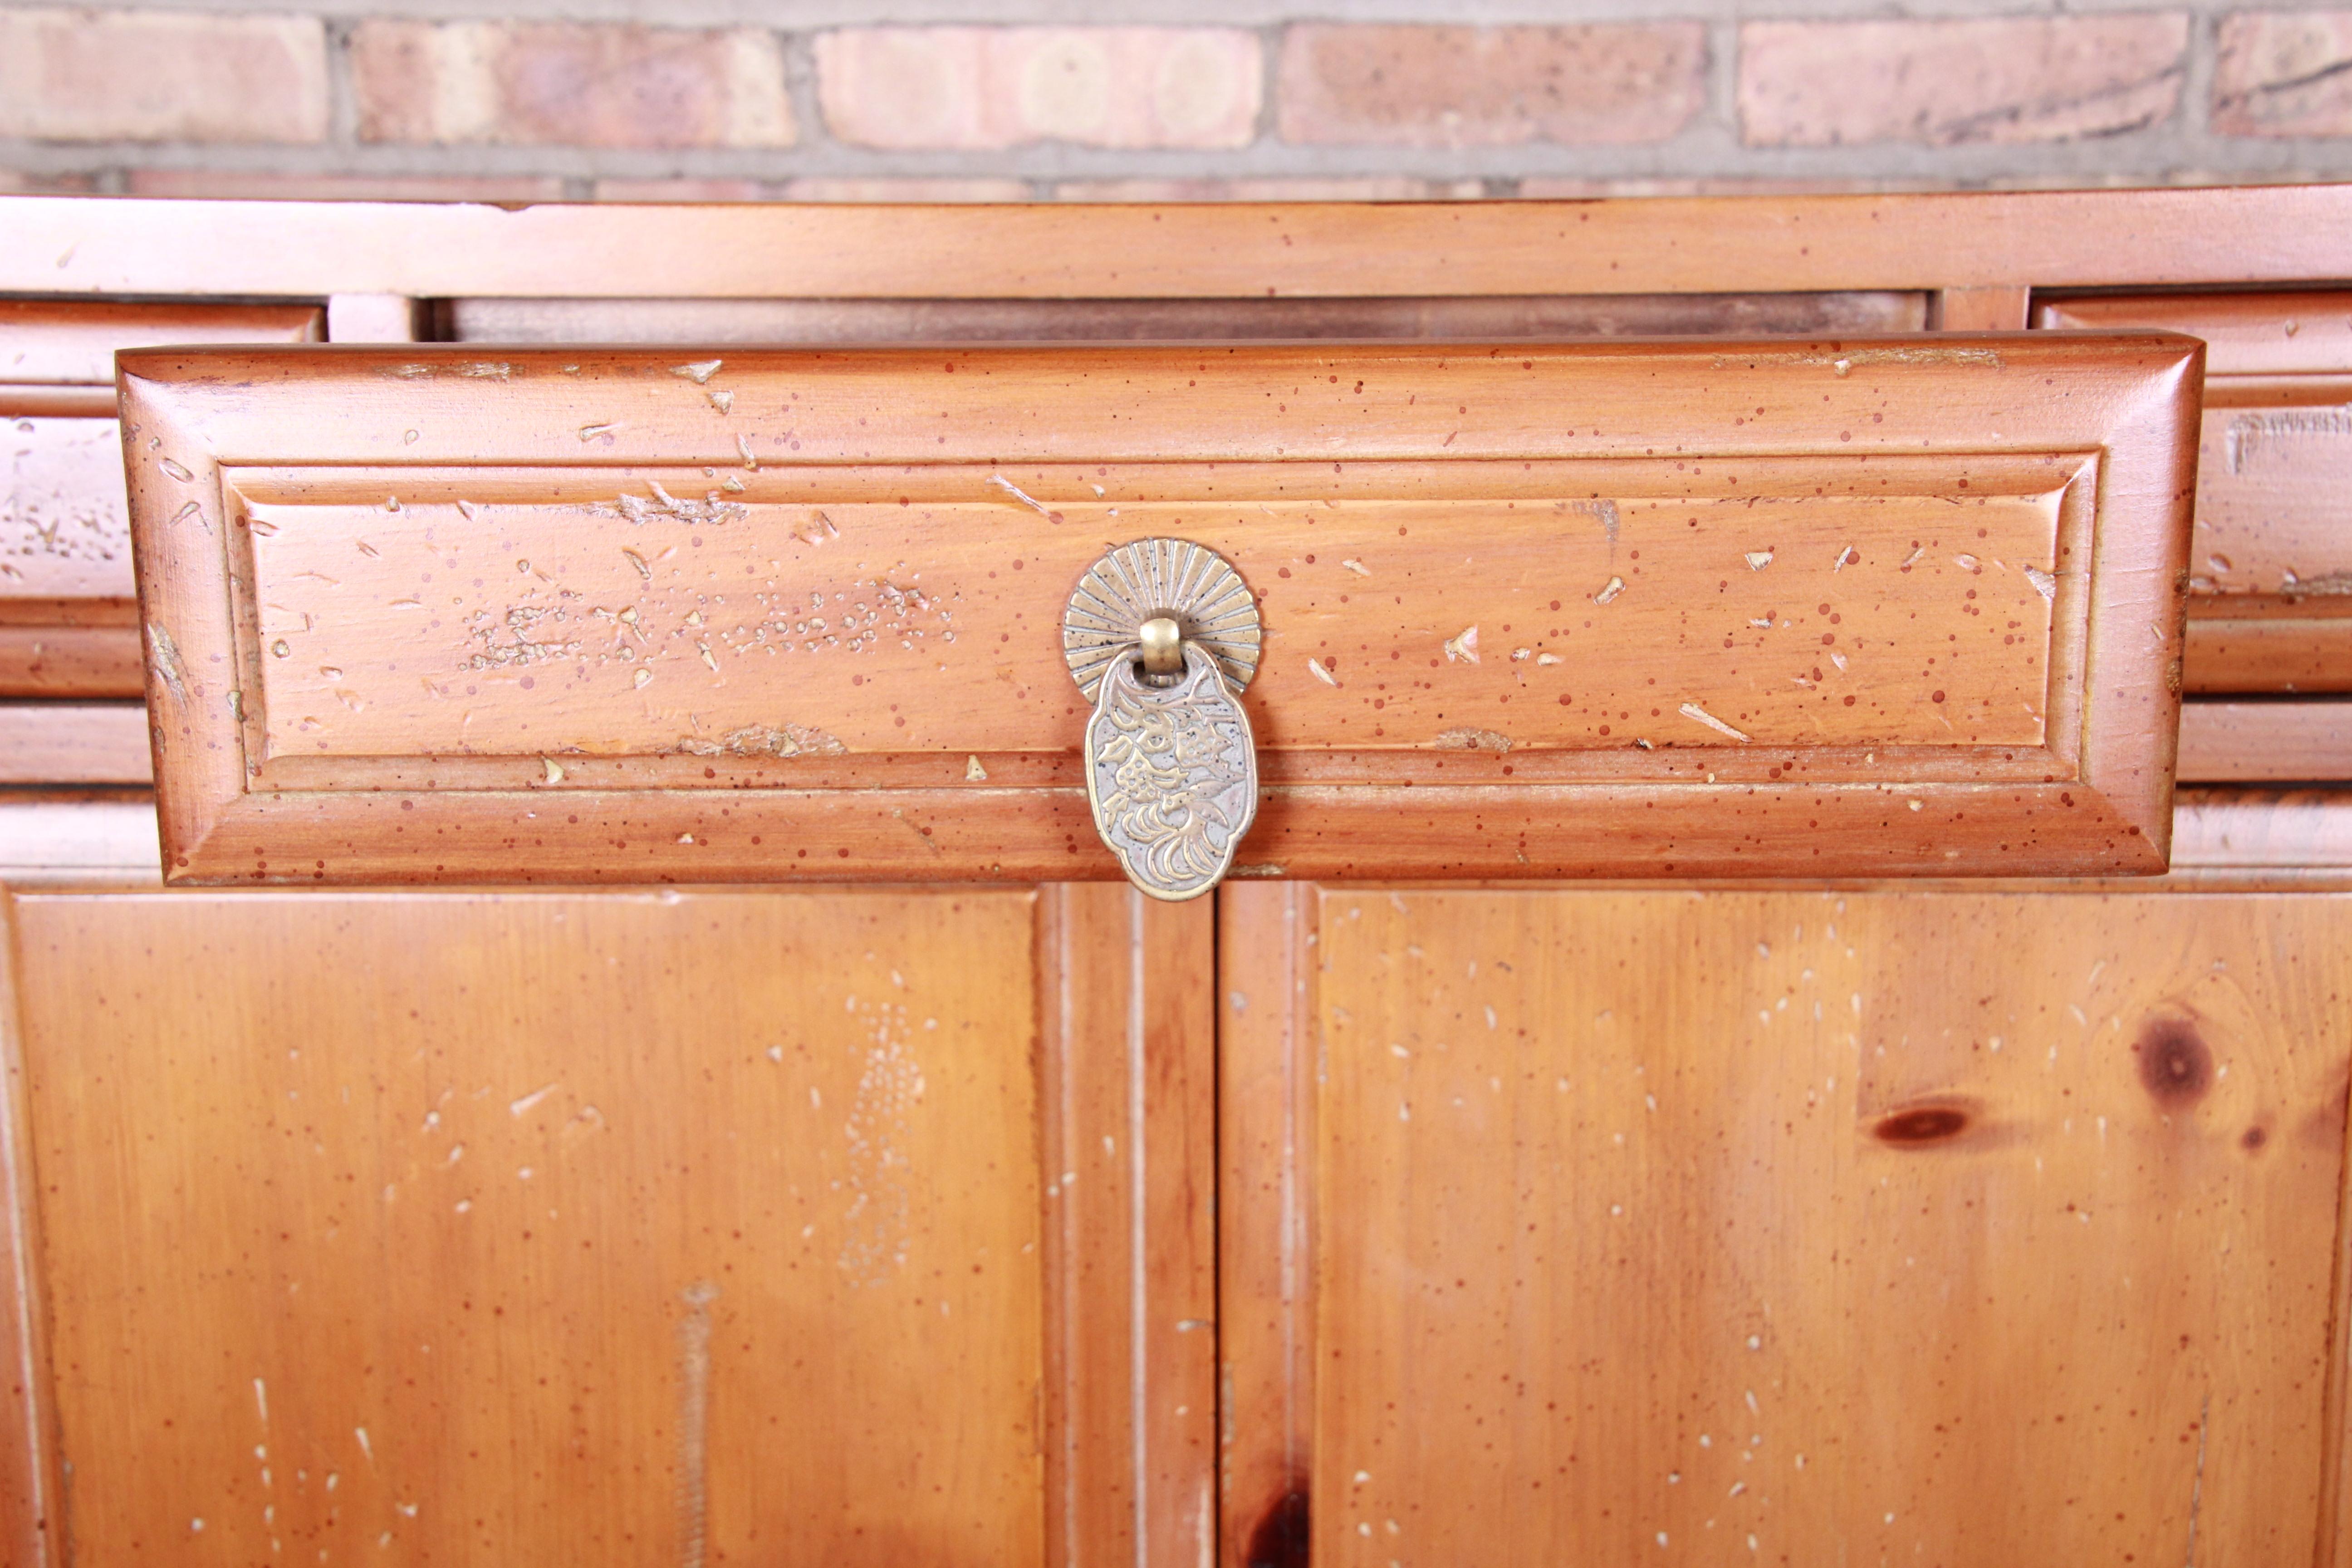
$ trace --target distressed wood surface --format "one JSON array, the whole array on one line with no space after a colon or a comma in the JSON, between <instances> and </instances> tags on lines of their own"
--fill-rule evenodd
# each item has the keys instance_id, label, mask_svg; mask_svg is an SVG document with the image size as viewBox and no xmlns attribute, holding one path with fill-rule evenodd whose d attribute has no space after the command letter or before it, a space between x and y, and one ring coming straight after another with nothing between
<instances>
[{"instance_id":1,"label":"distressed wood surface","mask_svg":"<svg viewBox=\"0 0 2352 1568\"><path fill-rule=\"evenodd\" d=\"M143 689L132 602L135 591L113 387L113 353L140 344L311 341L320 336L320 313L315 307L0 300L0 435L8 460L0 479L0 697L139 697Z\"/></svg>"},{"instance_id":2,"label":"distressed wood surface","mask_svg":"<svg viewBox=\"0 0 2352 1568\"><path fill-rule=\"evenodd\" d=\"M13 900L0 892L0 1387L6 1396L0 1403L0 1555L26 1568L59 1568L66 1559L61 1471L57 1446L47 1338L47 1316L38 1283L36 1182L32 1166L20 1031ZM0 842L5 842L6 808L0 806Z\"/></svg>"},{"instance_id":3,"label":"distressed wood surface","mask_svg":"<svg viewBox=\"0 0 2352 1568\"><path fill-rule=\"evenodd\" d=\"M2182 339L2115 337L1522 348L1112 348L724 354L409 351L127 357L136 505L171 861L184 879L1107 876L1070 765L1084 711L1057 646L1068 585L1111 543L1166 531L1226 552L1259 595L1268 640L1249 699L1269 786L1244 871L1347 874L1374 841L1389 872L1488 875L2155 869L2161 862L2170 765L2192 351Z\"/></svg>"},{"instance_id":4,"label":"distressed wood surface","mask_svg":"<svg viewBox=\"0 0 2352 1568\"><path fill-rule=\"evenodd\" d=\"M2352 790L2331 788L2277 789L2208 786L2181 789L2176 799L2174 868L2231 873L2286 882L2304 873L2339 878L2352 866Z\"/></svg>"},{"instance_id":5,"label":"distressed wood surface","mask_svg":"<svg viewBox=\"0 0 2352 1568\"><path fill-rule=\"evenodd\" d=\"M2352 691L2352 600L2317 599L2260 601L2241 598L2220 603L2192 597L2185 637L2184 690L2200 695L2331 694Z\"/></svg>"},{"instance_id":6,"label":"distressed wood surface","mask_svg":"<svg viewBox=\"0 0 2352 1568\"><path fill-rule=\"evenodd\" d=\"M1044 1265L1048 1332L1045 1393L1049 1464L1048 1562L1071 1568L1103 1563L1193 1563L1204 1560L1216 1531L1217 1340L1213 910L1206 904L1161 904L1121 884L1057 884L1040 889L1039 963L1044 1099L1041 1160L1047 1202Z\"/></svg>"},{"instance_id":7,"label":"distressed wood surface","mask_svg":"<svg viewBox=\"0 0 2352 1568\"><path fill-rule=\"evenodd\" d=\"M2164 329L2198 335L2208 346L2194 536L2190 554L2190 624L2184 673L2188 690L2213 693L2352 690L2352 295L2334 290L2263 294L2117 296L2057 300L2037 308L2038 324L2052 328Z\"/></svg>"},{"instance_id":8,"label":"distressed wood surface","mask_svg":"<svg viewBox=\"0 0 2352 1568\"><path fill-rule=\"evenodd\" d=\"M1603 336L1878 333L1924 331L1929 297L1922 292L1877 290L1829 293L1674 294L1326 299L1297 298L1109 300L582 299L456 299L440 302L435 337L494 344L667 342L811 345L818 343L1322 338L1497 340Z\"/></svg>"},{"instance_id":9,"label":"distressed wood surface","mask_svg":"<svg viewBox=\"0 0 2352 1568\"><path fill-rule=\"evenodd\" d=\"M1997 286L1947 289L1933 295L1933 327L1942 331L2022 331L2030 325L2031 289L2021 282Z\"/></svg>"},{"instance_id":10,"label":"distressed wood surface","mask_svg":"<svg viewBox=\"0 0 2352 1568\"><path fill-rule=\"evenodd\" d=\"M2282 1563L2312 1559L2322 1482L2341 1442L2326 1426L2345 1121L2343 900L2326 895L2123 897L2058 894L1408 892L1372 886L1319 890L1313 989L1250 993L1296 1016L1228 1028L1228 1082L1279 1081L1282 1052L1312 1052L1309 1311L1288 1317L1312 1363L1311 1504L1316 1563L1833 1560ZM1284 1195L1263 1140L1228 1155L1234 1237L1264 1237ZM1292 914L1255 889L1228 897L1228 951L1279 948ZM1285 1429L1262 1420L1234 1473L1265 1474ZM1227 1313L1278 1316L1261 1259ZM1275 1336L1261 1331L1235 1386L1265 1384Z\"/></svg>"},{"instance_id":11,"label":"distressed wood surface","mask_svg":"<svg viewBox=\"0 0 2352 1568\"><path fill-rule=\"evenodd\" d=\"M1312 883L1227 884L1217 891L1221 1374L1226 1405L1220 1461L1223 1529L1216 1561L1229 1568L1306 1568L1312 1546L1311 1487L1318 1348L1313 1334L1316 1110L1322 1066L1315 1020L1318 890Z\"/></svg>"},{"instance_id":12,"label":"distressed wood surface","mask_svg":"<svg viewBox=\"0 0 2352 1568\"><path fill-rule=\"evenodd\" d=\"M12 885L95 884L118 887L161 883L161 861L153 800L148 792L114 789L54 789L14 792L0 799L0 881Z\"/></svg>"},{"instance_id":13,"label":"distressed wood surface","mask_svg":"<svg viewBox=\"0 0 2352 1568\"><path fill-rule=\"evenodd\" d=\"M1206 910L1129 911L1125 889L1028 891L585 897L19 895L13 902L27 1119L41 1181L39 1276L76 1562L337 1560L804 1563L1192 1561L1207 1528L1214 1400L1208 1186Z\"/></svg>"},{"instance_id":14,"label":"distressed wood surface","mask_svg":"<svg viewBox=\"0 0 2352 1568\"><path fill-rule=\"evenodd\" d=\"M110 386L114 379L113 356L119 350L153 344L247 343L320 341L324 335L324 314L316 305L226 303L194 300L126 303L56 300L0 301L0 395L17 395L30 386ZM184 283L168 289L173 293L191 292Z\"/></svg>"},{"instance_id":15,"label":"distressed wood surface","mask_svg":"<svg viewBox=\"0 0 2352 1568\"><path fill-rule=\"evenodd\" d=\"M2352 703L2338 700L2263 700L2233 701L2206 699L2189 701L2183 705L2178 777L2184 783L2253 783L2352 781Z\"/></svg>"},{"instance_id":16,"label":"distressed wood surface","mask_svg":"<svg viewBox=\"0 0 2352 1568\"><path fill-rule=\"evenodd\" d=\"M10 608L27 618L14 624L0 623L0 696L54 700L143 698L146 680L134 602L107 600L19 604Z\"/></svg>"},{"instance_id":17,"label":"distressed wood surface","mask_svg":"<svg viewBox=\"0 0 2352 1568\"><path fill-rule=\"evenodd\" d=\"M747 298L772 295L781 278L808 298L1071 298L1492 295L2090 286L2334 280L2352 275L2352 195L2334 185L2204 189L1444 204L814 205L490 205L8 198L3 212L16 241L0 255L0 289L52 293L225 293Z\"/></svg>"},{"instance_id":18,"label":"distressed wood surface","mask_svg":"<svg viewBox=\"0 0 2352 1568\"><path fill-rule=\"evenodd\" d=\"M2352 374L2352 294L2340 290L2307 289L2275 293L2220 293L2043 299L2036 304L2035 323L2049 329L2146 330L2156 325L2200 337L2208 343L2208 374L2214 376L2286 375L2329 373Z\"/></svg>"},{"instance_id":19,"label":"distressed wood surface","mask_svg":"<svg viewBox=\"0 0 2352 1568\"><path fill-rule=\"evenodd\" d=\"M146 784L152 782L152 760L144 707L136 703L0 703L0 784Z\"/></svg>"}]
</instances>

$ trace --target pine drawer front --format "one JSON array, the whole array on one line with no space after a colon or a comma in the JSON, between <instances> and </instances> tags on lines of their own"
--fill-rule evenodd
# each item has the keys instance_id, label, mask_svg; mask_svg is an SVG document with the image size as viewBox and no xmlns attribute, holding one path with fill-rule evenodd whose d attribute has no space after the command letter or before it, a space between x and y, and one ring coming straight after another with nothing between
<instances>
[{"instance_id":1,"label":"pine drawer front","mask_svg":"<svg viewBox=\"0 0 2352 1568\"><path fill-rule=\"evenodd\" d=\"M0 300L0 433L6 440L7 466L0 493L0 697L136 698L142 692L129 532L115 409L113 354L120 348L159 343L309 341L320 336L321 312L314 306L105 303Z\"/></svg>"},{"instance_id":2,"label":"pine drawer front","mask_svg":"<svg viewBox=\"0 0 2352 1568\"><path fill-rule=\"evenodd\" d=\"M2202 338L2209 344L2195 530L2191 550L2190 624L2185 678L2191 693L2352 692L2352 292L2294 291L2226 295L2118 296L2052 300L2036 312L2042 326L2175 330Z\"/></svg>"},{"instance_id":3,"label":"pine drawer front","mask_svg":"<svg viewBox=\"0 0 2352 1568\"><path fill-rule=\"evenodd\" d=\"M2200 349L2178 336L1506 346L1125 346L814 351L328 349L129 354L121 371L168 877L217 882L1095 878L1117 873L1094 835L1075 753L1088 711L1065 665L1058 628L1073 584L1107 548L1150 535L1190 539L1223 553L1259 598L1265 654L1245 696L1265 787L1237 876L1847 875L2154 871L2166 859Z\"/></svg>"}]
</instances>

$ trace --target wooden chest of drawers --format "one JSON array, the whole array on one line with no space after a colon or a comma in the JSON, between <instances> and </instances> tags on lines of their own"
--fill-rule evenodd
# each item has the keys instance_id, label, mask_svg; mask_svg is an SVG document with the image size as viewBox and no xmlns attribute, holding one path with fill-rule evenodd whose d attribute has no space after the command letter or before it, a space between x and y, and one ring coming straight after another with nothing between
<instances>
[{"instance_id":1,"label":"wooden chest of drawers","mask_svg":"<svg viewBox=\"0 0 2352 1568\"><path fill-rule=\"evenodd\" d=\"M33 1564L282 1561L1409 1563L1612 1561L2295 1562L2347 1567L2346 1103L2352 808L2337 587L2352 192L2329 189L1396 207L503 209L0 199L0 367L25 443L4 533L48 577L0 580L0 866L9 942L0 959L2 1358L0 1557ZM1263 761L1257 825L1213 899L1162 905L1114 881L1076 776L1087 712L1057 633L1073 582L1107 546L1155 534L1213 544L1249 584L1264 637L1243 704ZM100 365L37 363L79 321L121 365L141 580L58 542L111 504ZM137 751L152 723L173 879L249 885L163 889Z\"/></svg>"}]
</instances>

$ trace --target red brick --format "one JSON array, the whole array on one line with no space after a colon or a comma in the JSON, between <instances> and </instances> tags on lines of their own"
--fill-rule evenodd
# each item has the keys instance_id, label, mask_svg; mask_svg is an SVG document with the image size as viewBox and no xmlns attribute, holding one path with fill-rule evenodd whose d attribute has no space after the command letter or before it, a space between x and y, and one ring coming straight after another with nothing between
<instances>
[{"instance_id":1,"label":"red brick","mask_svg":"<svg viewBox=\"0 0 2352 1568\"><path fill-rule=\"evenodd\" d=\"M2186 16L2166 13L2084 16L1836 22L1755 22L1741 26L1738 94L1744 142L1754 146L1831 146L1899 142L1940 145L2048 142L2130 132L2170 117L2180 97L2189 33Z\"/></svg>"},{"instance_id":2,"label":"red brick","mask_svg":"<svg viewBox=\"0 0 2352 1568\"><path fill-rule=\"evenodd\" d=\"M42 9L0 10L0 136L34 140L232 142L318 142L329 133L329 87L324 28L314 17L223 16L152 12Z\"/></svg>"},{"instance_id":3,"label":"red brick","mask_svg":"<svg viewBox=\"0 0 2352 1568\"><path fill-rule=\"evenodd\" d=\"M844 142L875 148L985 150L1055 141L1106 148L1234 148L1253 141L1261 98L1261 54L1255 35L1237 29L1171 27L895 26L834 30L814 40L820 96L828 128Z\"/></svg>"},{"instance_id":4,"label":"red brick","mask_svg":"<svg viewBox=\"0 0 2352 1568\"><path fill-rule=\"evenodd\" d=\"M664 148L789 146L795 138L780 40L761 29L689 30L622 26L529 23L368 21L355 30L350 53L361 140L370 142Z\"/></svg>"},{"instance_id":5,"label":"red brick","mask_svg":"<svg viewBox=\"0 0 2352 1568\"><path fill-rule=\"evenodd\" d=\"M2352 11L2292 13L2243 13L2224 17L2220 25L2212 114L2212 129L2225 135L2275 137L2352 135Z\"/></svg>"},{"instance_id":6,"label":"red brick","mask_svg":"<svg viewBox=\"0 0 2352 1568\"><path fill-rule=\"evenodd\" d=\"M1693 21L1483 28L1418 26L1298 25L1285 35L1278 72L1278 123L1283 140L1296 143L1377 143L1420 146L1507 145L1539 141L1576 144L1643 143L1670 140L1705 108L1706 52L1704 27Z\"/></svg>"},{"instance_id":7,"label":"red brick","mask_svg":"<svg viewBox=\"0 0 2352 1568\"><path fill-rule=\"evenodd\" d=\"M531 202L562 200L564 182L554 176L386 175L358 174L287 174L194 169L134 169L125 177L128 195L183 198L453 202Z\"/></svg>"}]
</instances>

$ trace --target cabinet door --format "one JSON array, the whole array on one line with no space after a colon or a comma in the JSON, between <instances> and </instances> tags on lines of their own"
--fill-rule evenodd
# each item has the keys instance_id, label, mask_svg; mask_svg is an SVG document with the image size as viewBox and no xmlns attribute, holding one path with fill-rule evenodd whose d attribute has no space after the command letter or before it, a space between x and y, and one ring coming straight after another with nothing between
<instances>
[{"instance_id":1,"label":"cabinet door","mask_svg":"<svg viewBox=\"0 0 2352 1568\"><path fill-rule=\"evenodd\" d=\"M1057 1563L1201 1559L1213 1524L1213 1276L1210 1245L1209 913L1100 889L604 895L16 895L12 1091L18 1279L6 1365L34 1370L15 1390L0 1556L17 1563Z\"/></svg>"},{"instance_id":2,"label":"cabinet door","mask_svg":"<svg viewBox=\"0 0 2352 1568\"><path fill-rule=\"evenodd\" d=\"M2343 1428L2333 1394L2352 910L2341 895L2109 895L2058 891L1448 891L1361 887L1231 888L1223 894L1224 1335L1233 1397L1227 1563L1296 1563L1309 1527L1318 1565L1512 1563L2281 1563L2311 1562Z\"/></svg>"}]
</instances>

